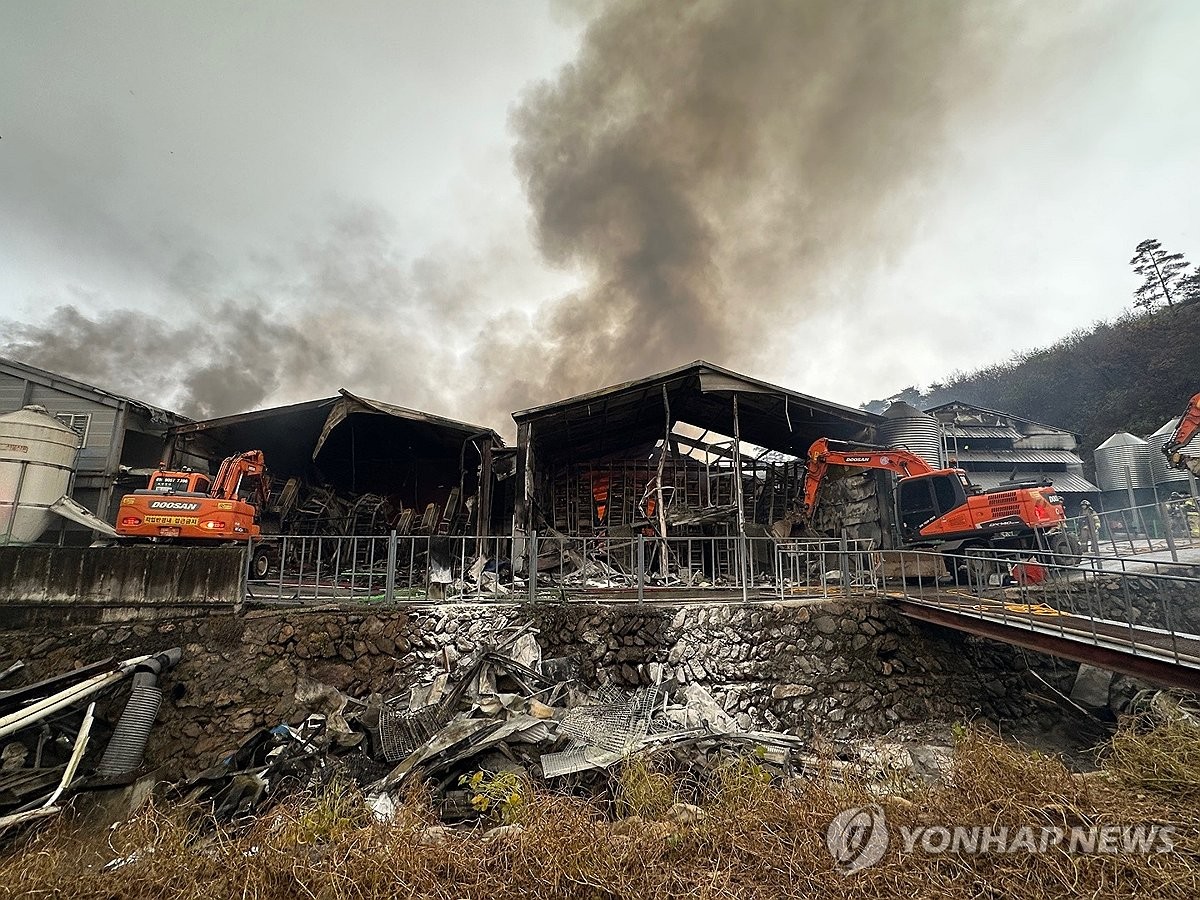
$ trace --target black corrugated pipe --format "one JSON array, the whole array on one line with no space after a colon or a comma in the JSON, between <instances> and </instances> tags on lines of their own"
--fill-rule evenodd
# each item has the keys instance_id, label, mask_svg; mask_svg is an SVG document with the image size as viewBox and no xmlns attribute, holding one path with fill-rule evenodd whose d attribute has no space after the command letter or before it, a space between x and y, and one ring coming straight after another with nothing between
<instances>
[{"instance_id":1,"label":"black corrugated pipe","mask_svg":"<svg viewBox=\"0 0 1200 900\"><path fill-rule=\"evenodd\" d=\"M182 648L173 648L157 655L143 663L135 670L130 696L97 769L97 774L103 777L115 777L132 773L141 767L146 746L162 700L162 692L157 686L159 674L177 664L182 655Z\"/></svg>"}]
</instances>

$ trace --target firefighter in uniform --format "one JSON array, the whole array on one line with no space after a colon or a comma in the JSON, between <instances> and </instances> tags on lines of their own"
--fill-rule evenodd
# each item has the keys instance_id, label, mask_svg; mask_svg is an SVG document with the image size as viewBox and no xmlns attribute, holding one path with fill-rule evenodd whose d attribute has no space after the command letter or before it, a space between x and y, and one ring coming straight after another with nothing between
<instances>
[{"instance_id":1,"label":"firefighter in uniform","mask_svg":"<svg viewBox=\"0 0 1200 900\"><path fill-rule=\"evenodd\" d=\"M1092 555L1099 555L1099 544L1101 532L1101 519L1087 499L1081 501L1081 515L1082 519L1081 526L1082 536Z\"/></svg>"},{"instance_id":2,"label":"firefighter in uniform","mask_svg":"<svg viewBox=\"0 0 1200 900\"><path fill-rule=\"evenodd\" d=\"M1195 538L1200 537L1200 512L1193 497L1186 497L1178 492L1173 492L1169 502L1170 516L1173 530L1183 535Z\"/></svg>"}]
</instances>

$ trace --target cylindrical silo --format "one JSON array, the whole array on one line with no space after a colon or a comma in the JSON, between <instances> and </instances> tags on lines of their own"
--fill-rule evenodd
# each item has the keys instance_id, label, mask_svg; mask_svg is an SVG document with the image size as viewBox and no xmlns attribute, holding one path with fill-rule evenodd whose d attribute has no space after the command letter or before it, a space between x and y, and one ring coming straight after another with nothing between
<instances>
[{"instance_id":1,"label":"cylindrical silo","mask_svg":"<svg viewBox=\"0 0 1200 900\"><path fill-rule=\"evenodd\" d=\"M54 515L48 507L66 495L79 443L79 436L54 418L42 406L29 406L0 417L0 544L20 544L33 542L46 530Z\"/></svg>"},{"instance_id":2,"label":"cylindrical silo","mask_svg":"<svg viewBox=\"0 0 1200 900\"><path fill-rule=\"evenodd\" d=\"M1146 439L1149 446L1153 480L1156 486L1188 482L1188 471L1171 466L1162 450L1173 434L1180 420L1178 416L1166 423ZM1186 444L1183 451L1185 455L1200 457L1200 434Z\"/></svg>"},{"instance_id":3,"label":"cylindrical silo","mask_svg":"<svg viewBox=\"0 0 1200 900\"><path fill-rule=\"evenodd\" d=\"M882 414L886 421L878 427L879 442L890 447L903 447L920 457L935 468L944 468L945 462L941 426L937 419L902 401L892 403Z\"/></svg>"},{"instance_id":4,"label":"cylindrical silo","mask_svg":"<svg viewBox=\"0 0 1200 900\"><path fill-rule=\"evenodd\" d=\"M1150 446L1145 440L1127 432L1120 432L1111 436L1095 450L1094 455L1098 485L1103 492L1148 489L1153 487L1153 478L1151 472Z\"/></svg>"}]
</instances>

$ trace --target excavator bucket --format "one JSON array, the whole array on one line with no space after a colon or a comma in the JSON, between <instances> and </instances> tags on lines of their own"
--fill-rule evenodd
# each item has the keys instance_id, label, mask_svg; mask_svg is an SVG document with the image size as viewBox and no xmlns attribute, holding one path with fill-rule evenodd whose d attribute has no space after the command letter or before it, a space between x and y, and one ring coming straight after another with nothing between
<instances>
[{"instance_id":1,"label":"excavator bucket","mask_svg":"<svg viewBox=\"0 0 1200 900\"><path fill-rule=\"evenodd\" d=\"M1194 476L1200 478L1200 457L1184 456L1176 454L1179 461L1175 465L1180 468L1184 468Z\"/></svg>"}]
</instances>

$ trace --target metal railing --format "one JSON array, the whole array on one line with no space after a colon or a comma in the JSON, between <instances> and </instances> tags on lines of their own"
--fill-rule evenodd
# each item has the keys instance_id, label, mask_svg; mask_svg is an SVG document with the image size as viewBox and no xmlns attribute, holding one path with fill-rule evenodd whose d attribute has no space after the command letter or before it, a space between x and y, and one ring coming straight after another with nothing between
<instances>
[{"instance_id":1,"label":"metal railing","mask_svg":"<svg viewBox=\"0 0 1200 900\"><path fill-rule=\"evenodd\" d=\"M835 599L886 600L933 609L957 622L977 620L1145 659L1147 664L1193 668L1200 685L1200 566L1138 556L1085 555L1077 560L1046 551L1001 551L976 548L961 554L928 550L877 550L871 541L712 537L658 539L643 535L618 539L531 535L527 537L391 536L330 537L272 536L251 543L247 559L247 599L275 604L575 601L616 602L753 600L763 602Z\"/></svg>"},{"instance_id":2,"label":"metal railing","mask_svg":"<svg viewBox=\"0 0 1200 900\"><path fill-rule=\"evenodd\" d=\"M729 536L672 537L665 540L643 535L622 538L543 536L532 534L526 538L410 535L326 537L307 536L265 536L249 544L246 573L247 598L258 602L303 603L338 601L372 602L565 599L566 595L618 599L678 596L689 593L776 599L873 594L880 592L881 556L871 541L854 539L786 540Z\"/></svg>"},{"instance_id":3,"label":"metal railing","mask_svg":"<svg viewBox=\"0 0 1200 900\"><path fill-rule=\"evenodd\" d=\"M914 550L889 551L889 559L898 564L899 573L883 583L888 596L937 608L961 617L987 620L1009 627L1200 669L1200 567L1118 557L1087 555L1077 563L1051 554L977 549L962 554L939 554ZM946 567L945 575L935 579L914 576L920 566L928 571L930 558L936 556Z\"/></svg>"},{"instance_id":4,"label":"metal railing","mask_svg":"<svg viewBox=\"0 0 1200 900\"><path fill-rule=\"evenodd\" d=\"M1067 519L1066 528L1078 537L1085 550L1090 546L1093 555L1100 555L1111 549L1112 554L1166 551L1178 560L1178 549L1200 547L1200 511L1189 496L1186 498L1105 511L1094 509L1095 520L1086 514ZM1095 543L1091 542L1092 532L1090 521L1098 524Z\"/></svg>"},{"instance_id":5,"label":"metal railing","mask_svg":"<svg viewBox=\"0 0 1200 900\"><path fill-rule=\"evenodd\" d=\"M1006 606L1043 604L1069 615L1200 631L1200 572L1200 564L1177 563L1168 558L1087 554L1075 562L1042 550L1036 553L976 549L952 555L928 550L878 550L870 540L742 538L719 536L659 539L642 535L619 539L530 535L526 538L400 535L344 537L270 536L251 543L247 559L247 598L276 604L356 601L366 603L573 600L630 601L700 599L774 600L902 597L960 607L965 596L977 604L1001 600L1000 617L1012 612ZM1180 585L1193 595L1195 602L1181 603ZM998 611L987 604L980 614L993 615Z\"/></svg>"}]
</instances>

